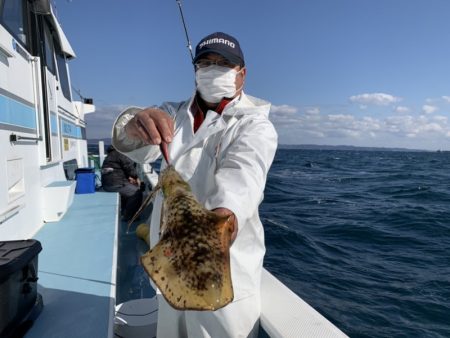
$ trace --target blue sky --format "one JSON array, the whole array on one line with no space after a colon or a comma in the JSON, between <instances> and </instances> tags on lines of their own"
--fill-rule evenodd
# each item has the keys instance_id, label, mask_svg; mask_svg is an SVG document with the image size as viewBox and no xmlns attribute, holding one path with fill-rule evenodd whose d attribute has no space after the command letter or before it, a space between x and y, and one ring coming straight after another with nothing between
<instances>
[{"instance_id":1,"label":"blue sky","mask_svg":"<svg viewBox=\"0 0 450 338\"><path fill-rule=\"evenodd\" d=\"M395 147L450 150L450 1L446 0L232 0L227 1L205 0L183 0L182 4L193 48L202 37L214 31L224 31L238 38L244 51L248 70L245 92L272 102L271 118L278 132L280 144L320 144ZM85 96L94 98L98 112L87 116L89 138L108 137L113 120L124 107L132 105L145 106L186 99L194 92L194 76L176 0L54 0L58 17L78 57L70 62L72 84Z\"/></svg>"}]
</instances>

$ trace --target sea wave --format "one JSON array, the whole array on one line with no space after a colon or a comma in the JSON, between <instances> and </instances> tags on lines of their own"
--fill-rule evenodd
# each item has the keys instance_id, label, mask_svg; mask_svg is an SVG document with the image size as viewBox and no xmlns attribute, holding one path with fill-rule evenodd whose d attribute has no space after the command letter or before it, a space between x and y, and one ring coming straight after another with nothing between
<instances>
[{"instance_id":1,"label":"sea wave","mask_svg":"<svg viewBox=\"0 0 450 338\"><path fill-rule=\"evenodd\" d=\"M295 150L278 150L267 182L264 201L259 211L265 228L267 252L265 266L294 291L323 314L351 337L406 337L413 336L450 337L450 277L449 253L450 249L450 153L425 153Z\"/></svg>"}]
</instances>

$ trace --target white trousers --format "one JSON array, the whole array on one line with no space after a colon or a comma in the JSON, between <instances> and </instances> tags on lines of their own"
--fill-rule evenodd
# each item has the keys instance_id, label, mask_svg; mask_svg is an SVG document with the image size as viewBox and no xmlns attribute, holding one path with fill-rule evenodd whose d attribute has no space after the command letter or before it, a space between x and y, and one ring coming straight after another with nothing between
<instances>
[{"instance_id":1,"label":"white trousers","mask_svg":"<svg viewBox=\"0 0 450 338\"><path fill-rule=\"evenodd\" d=\"M170 306L161 294L158 294L158 313L157 338L241 338L257 338L259 329L260 303L260 298L259 294L241 299L215 311L180 311L176 310Z\"/></svg>"}]
</instances>

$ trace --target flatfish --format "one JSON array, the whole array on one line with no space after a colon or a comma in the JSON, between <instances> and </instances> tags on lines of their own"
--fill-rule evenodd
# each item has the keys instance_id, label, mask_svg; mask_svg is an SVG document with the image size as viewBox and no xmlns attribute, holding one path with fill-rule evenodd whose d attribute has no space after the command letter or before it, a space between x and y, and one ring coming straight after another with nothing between
<instances>
[{"instance_id":1,"label":"flatfish","mask_svg":"<svg viewBox=\"0 0 450 338\"><path fill-rule=\"evenodd\" d=\"M230 303L233 299L233 288L231 279L229 250L231 243L232 226L228 216L220 216L202 206L194 196L189 185L172 166L169 166L161 172L158 185L154 190L162 189L163 197L163 203L159 243L141 257L141 262L145 270L158 287L169 304L176 309L183 310L207 310L214 311Z\"/></svg>"}]
</instances>

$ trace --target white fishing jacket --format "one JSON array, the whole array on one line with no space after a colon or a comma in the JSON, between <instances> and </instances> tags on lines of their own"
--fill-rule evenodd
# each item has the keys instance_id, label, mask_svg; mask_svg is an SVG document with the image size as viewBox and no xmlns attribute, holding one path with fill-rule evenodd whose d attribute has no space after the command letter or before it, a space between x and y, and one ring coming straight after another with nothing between
<instances>
[{"instance_id":1,"label":"white fishing jacket","mask_svg":"<svg viewBox=\"0 0 450 338\"><path fill-rule=\"evenodd\" d=\"M194 98L180 103L164 103L160 108L175 118L175 130L173 142L169 144L169 157L175 168L190 185L195 196L209 210L221 207L229 209L236 215L238 222L238 235L230 249L231 273L235 301L251 295L259 295L263 259L265 252L263 227L259 218L258 207L262 200L267 174L273 160L277 145L277 133L268 118L271 103L243 94L229 103L220 115L213 111L208 111L202 124L194 135L193 128L193 118L190 108ZM118 117L113 127L113 137L112 142L115 148L138 163L153 162L161 156L159 147L145 144L139 141L127 139L124 126L141 108L129 108ZM152 247L158 242L162 201L162 192L155 198L151 220L150 240ZM161 169L167 165L163 159Z\"/></svg>"}]
</instances>

